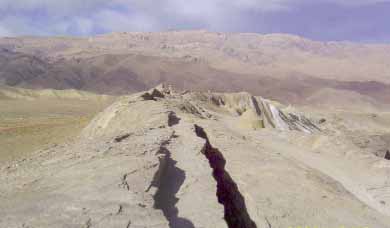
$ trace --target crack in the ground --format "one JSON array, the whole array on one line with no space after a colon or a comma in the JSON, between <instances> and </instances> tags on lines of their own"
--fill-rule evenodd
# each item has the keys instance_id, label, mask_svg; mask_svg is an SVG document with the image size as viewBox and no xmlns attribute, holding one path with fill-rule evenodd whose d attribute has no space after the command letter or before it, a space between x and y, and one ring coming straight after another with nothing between
<instances>
[{"instance_id":1,"label":"crack in the ground","mask_svg":"<svg viewBox=\"0 0 390 228\"><path fill-rule=\"evenodd\" d=\"M127 181L128 174L124 174L121 179L121 184L120 182L119 187L121 187L127 190L128 191L130 190L130 186Z\"/></svg>"},{"instance_id":2,"label":"crack in the ground","mask_svg":"<svg viewBox=\"0 0 390 228\"><path fill-rule=\"evenodd\" d=\"M171 153L165 146L170 143L168 142L164 142L157 154L159 157L160 165L158 170L151 184L151 186L157 187L158 189L154 196L154 208L162 210L163 213L169 223L169 228L193 228L195 227L191 221L187 219L178 216L178 209L176 206L179 200L176 196L182 185L186 177L185 171L175 166L177 162L171 157ZM174 138L174 135L170 138Z\"/></svg>"},{"instance_id":3,"label":"crack in the ground","mask_svg":"<svg viewBox=\"0 0 390 228\"><path fill-rule=\"evenodd\" d=\"M270 222L266 216L265 219L265 220L267 224L268 228L272 228L272 226Z\"/></svg>"},{"instance_id":4,"label":"crack in the ground","mask_svg":"<svg viewBox=\"0 0 390 228\"><path fill-rule=\"evenodd\" d=\"M384 159L389 160L390 160L390 152L388 149L385 155Z\"/></svg>"},{"instance_id":5,"label":"crack in the ground","mask_svg":"<svg viewBox=\"0 0 390 228\"><path fill-rule=\"evenodd\" d=\"M175 112L169 112L168 117L168 126L171 127L175 125L179 124L181 119L178 117L177 116Z\"/></svg>"},{"instance_id":6,"label":"crack in the ground","mask_svg":"<svg viewBox=\"0 0 390 228\"><path fill-rule=\"evenodd\" d=\"M114 142L118 143L121 142L126 139L130 137L132 134L128 133L123 135L117 136L114 140Z\"/></svg>"},{"instance_id":7,"label":"crack in the ground","mask_svg":"<svg viewBox=\"0 0 390 228\"><path fill-rule=\"evenodd\" d=\"M129 220L127 224L126 228L130 228L132 223L131 224L131 220Z\"/></svg>"},{"instance_id":8,"label":"crack in the ground","mask_svg":"<svg viewBox=\"0 0 390 228\"><path fill-rule=\"evenodd\" d=\"M257 227L254 221L250 217L245 204L245 200L241 193L240 193L237 185L231 177L229 173L225 169L226 161L222 153L216 148L211 145L207 135L203 128L195 124L195 132L198 137L203 138L206 142L202 152L206 157L209 161L210 166L213 170L213 176L217 183L217 194L218 202L224 206L224 218L229 228L255 228Z\"/></svg>"}]
</instances>

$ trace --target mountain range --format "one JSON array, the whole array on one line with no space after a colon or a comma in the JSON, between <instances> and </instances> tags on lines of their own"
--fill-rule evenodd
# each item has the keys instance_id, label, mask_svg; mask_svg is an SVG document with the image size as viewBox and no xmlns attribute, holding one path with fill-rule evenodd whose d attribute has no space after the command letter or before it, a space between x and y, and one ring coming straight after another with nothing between
<instances>
[{"instance_id":1,"label":"mountain range","mask_svg":"<svg viewBox=\"0 0 390 228\"><path fill-rule=\"evenodd\" d=\"M374 107L378 109L386 108L390 103L390 45L376 44L365 44L346 42L319 42L292 35L280 34L261 35L257 34L238 34L216 33L204 31L172 31L156 33L115 33L90 37L24 37L0 39L0 85L14 86L35 89L75 89L113 95L120 95L142 91L164 82L182 89L223 91L234 92L245 91L272 99L297 105L325 105L334 100L334 94L342 94L346 96L338 96L336 108L345 107L354 103L353 108L360 105L370 109Z\"/></svg>"}]
</instances>

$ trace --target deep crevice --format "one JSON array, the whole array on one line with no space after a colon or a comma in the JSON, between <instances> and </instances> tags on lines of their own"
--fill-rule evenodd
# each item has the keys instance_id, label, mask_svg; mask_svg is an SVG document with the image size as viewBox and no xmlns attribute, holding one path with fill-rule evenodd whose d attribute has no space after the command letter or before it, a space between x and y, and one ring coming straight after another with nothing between
<instances>
[{"instance_id":1,"label":"deep crevice","mask_svg":"<svg viewBox=\"0 0 390 228\"><path fill-rule=\"evenodd\" d=\"M121 135L116 137L114 140L116 143L122 142L124 140L130 137L132 135L129 133L127 134Z\"/></svg>"},{"instance_id":2,"label":"deep crevice","mask_svg":"<svg viewBox=\"0 0 390 228\"><path fill-rule=\"evenodd\" d=\"M217 183L217 193L218 202L224 206L224 218L229 228L255 228L257 227L254 221L250 217L246 207L245 200L241 193L240 193L237 185L231 177L229 173L225 169L226 161L222 153L216 148L212 147L209 140L207 135L203 128L202 128L195 124L195 132L197 136L202 138L206 140L206 142L202 152L206 157L209 161L210 166L213 170L213 176Z\"/></svg>"},{"instance_id":3,"label":"deep crevice","mask_svg":"<svg viewBox=\"0 0 390 228\"><path fill-rule=\"evenodd\" d=\"M168 126L171 127L175 125L179 124L181 119L178 117L177 116L175 112L169 112L168 117Z\"/></svg>"},{"instance_id":4,"label":"deep crevice","mask_svg":"<svg viewBox=\"0 0 390 228\"><path fill-rule=\"evenodd\" d=\"M384 159L389 160L390 160L390 151L388 150L387 150L385 155L384 158Z\"/></svg>"},{"instance_id":5,"label":"deep crevice","mask_svg":"<svg viewBox=\"0 0 390 228\"><path fill-rule=\"evenodd\" d=\"M154 179L151 185L158 188L157 192L154 196L154 208L162 210L163 213L169 223L169 228L196 228L191 221L187 219L178 216L178 209L176 205L179 200L176 195L183 183L186 177L184 170L177 167L176 166L177 161L172 159L170 151L164 147L161 147L157 154L159 155L160 163L159 170Z\"/></svg>"}]
</instances>

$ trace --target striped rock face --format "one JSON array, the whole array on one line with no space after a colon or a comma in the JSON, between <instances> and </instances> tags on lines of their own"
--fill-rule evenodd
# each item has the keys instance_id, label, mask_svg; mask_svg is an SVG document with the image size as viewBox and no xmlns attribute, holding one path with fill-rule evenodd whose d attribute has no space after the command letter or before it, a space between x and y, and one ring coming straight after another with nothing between
<instances>
[{"instance_id":1,"label":"striped rock face","mask_svg":"<svg viewBox=\"0 0 390 228\"><path fill-rule=\"evenodd\" d=\"M243 92L239 93L222 93L200 92L177 91L170 86L162 84L146 92L143 92L121 99L95 118L86 130L84 134L92 134L91 131L101 134L105 134L112 129L120 129L127 125L134 128L139 126L135 119L141 121L143 117L149 121L153 118L151 113L145 113L134 111L133 107L141 106L146 102L153 106L161 106L162 110L197 119L205 119L219 121L230 121L234 126L249 130L257 130L265 128L275 129L285 131L299 131L307 133L317 132L322 131L312 121L301 114L283 111L284 106L275 102Z\"/></svg>"}]
</instances>

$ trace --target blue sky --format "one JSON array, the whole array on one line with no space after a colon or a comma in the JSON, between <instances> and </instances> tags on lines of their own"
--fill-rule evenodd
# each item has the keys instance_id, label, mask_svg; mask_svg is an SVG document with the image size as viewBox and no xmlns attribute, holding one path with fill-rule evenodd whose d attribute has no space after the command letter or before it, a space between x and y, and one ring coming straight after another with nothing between
<instances>
[{"instance_id":1,"label":"blue sky","mask_svg":"<svg viewBox=\"0 0 390 228\"><path fill-rule=\"evenodd\" d=\"M238 0L234 1L220 0L199 0L193 1L181 0L44 0L0 0L0 36L41 35L78 35L85 36L118 31L157 31L189 29L206 29L211 31L230 32L283 33L297 34L311 39L328 41L333 40L345 40L361 42L371 42L390 43L390 0L248 0Z\"/></svg>"}]
</instances>

